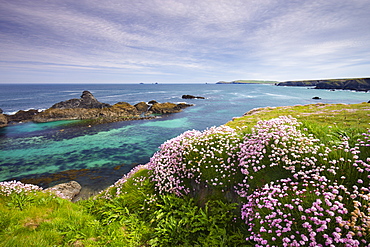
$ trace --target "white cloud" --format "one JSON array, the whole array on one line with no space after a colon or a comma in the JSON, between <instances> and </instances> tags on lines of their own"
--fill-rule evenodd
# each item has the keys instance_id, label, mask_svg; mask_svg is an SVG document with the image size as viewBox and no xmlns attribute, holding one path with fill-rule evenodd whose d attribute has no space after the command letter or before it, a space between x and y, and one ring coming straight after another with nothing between
<instances>
[{"instance_id":1,"label":"white cloud","mask_svg":"<svg viewBox=\"0 0 370 247\"><path fill-rule=\"evenodd\" d=\"M352 77L361 72L363 77L370 69L365 70L370 63L369 57L370 19L368 15L370 8L367 0L314 0L310 1L252 0L211 0L195 1L145 0L67 1L14 0L10 1L0 0L0 37L3 42L0 46L1 68L12 68L7 74L11 81L11 72L16 73L22 70L37 68L41 75L43 70L49 75L53 70L74 71L96 70L107 74L107 80L118 71L125 73L136 74L140 79L144 74L173 76L173 80L204 80L217 77L220 81L233 76L237 79L248 79L261 78L284 80L299 76L310 78L318 76L335 75L333 71L342 68L338 76L347 74Z\"/></svg>"}]
</instances>

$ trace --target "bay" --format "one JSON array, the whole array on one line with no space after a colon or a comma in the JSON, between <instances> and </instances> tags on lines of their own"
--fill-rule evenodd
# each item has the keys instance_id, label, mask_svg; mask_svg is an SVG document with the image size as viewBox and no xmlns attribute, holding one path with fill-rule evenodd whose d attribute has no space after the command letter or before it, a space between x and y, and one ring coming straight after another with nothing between
<instances>
[{"instance_id":1,"label":"bay","mask_svg":"<svg viewBox=\"0 0 370 247\"><path fill-rule=\"evenodd\" d=\"M56 84L52 85L38 84L0 84L0 107L6 114L14 113L19 110L36 109L47 109L55 103L73 98L79 98L83 90L88 90L101 102L112 104L123 101L133 104L143 101L155 100L159 102L171 102L175 103L184 102L195 105L175 114L165 115L155 120L141 120L109 123L90 126L79 121L62 121L46 123L22 123L8 126L0 129L0 181L44 174L49 174L72 170L86 169L104 171L123 165L122 173L128 172L134 165L146 163L163 142L178 135L187 130L193 129L202 130L214 126L219 126L244 113L254 108L319 103L354 103L367 102L370 98L368 93L338 90L334 91L309 89L300 87L278 87L273 85L247 84L224 85L220 84L73 84ZM207 99L181 99L182 94L202 96ZM322 100L313 100L316 95ZM111 180L118 179L113 176Z\"/></svg>"}]
</instances>

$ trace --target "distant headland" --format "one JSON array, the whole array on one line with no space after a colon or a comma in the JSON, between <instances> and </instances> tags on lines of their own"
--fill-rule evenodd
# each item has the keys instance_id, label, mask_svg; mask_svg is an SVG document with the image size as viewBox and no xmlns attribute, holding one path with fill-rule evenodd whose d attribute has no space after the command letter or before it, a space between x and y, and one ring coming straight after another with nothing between
<instances>
[{"instance_id":1,"label":"distant headland","mask_svg":"<svg viewBox=\"0 0 370 247\"><path fill-rule=\"evenodd\" d=\"M215 84L275 84L280 82L276 81L272 81L256 80L236 80L234 81L229 82L225 81L220 81Z\"/></svg>"},{"instance_id":2,"label":"distant headland","mask_svg":"<svg viewBox=\"0 0 370 247\"><path fill-rule=\"evenodd\" d=\"M350 78L346 79L337 79L315 80L309 80L295 81L291 81L281 82L276 85L280 86L304 86L315 87L315 89L321 89L346 90L365 91L369 91L370 89L370 78Z\"/></svg>"},{"instance_id":3,"label":"distant headland","mask_svg":"<svg viewBox=\"0 0 370 247\"><path fill-rule=\"evenodd\" d=\"M309 87L313 87L316 89L346 90L363 91L370 91L370 78L345 78L343 79L327 79L311 80L289 81L280 82L276 81L252 80L237 80L228 82L226 81L220 81L215 84L274 84L278 86L292 86Z\"/></svg>"}]
</instances>

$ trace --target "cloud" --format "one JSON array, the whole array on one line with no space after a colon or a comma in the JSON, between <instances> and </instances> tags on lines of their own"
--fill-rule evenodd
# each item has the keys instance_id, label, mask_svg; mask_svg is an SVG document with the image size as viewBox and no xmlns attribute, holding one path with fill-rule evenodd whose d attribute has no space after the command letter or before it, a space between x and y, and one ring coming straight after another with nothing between
<instances>
[{"instance_id":1,"label":"cloud","mask_svg":"<svg viewBox=\"0 0 370 247\"><path fill-rule=\"evenodd\" d=\"M310 1L246 0L209 0L197 1L143 0L131 1L127 0L87 1L0 0L0 37L2 41L0 45L0 72L4 72L0 82L17 81L16 74L34 71L35 80L50 80L50 74L61 72L75 74L97 71L106 76L107 82L149 79L158 80L201 82L213 80L244 79L265 79L287 80L299 78L307 79L330 76L339 77L369 76L370 29L369 6L366 0L314 0ZM124 74L131 74L126 79Z\"/></svg>"}]
</instances>

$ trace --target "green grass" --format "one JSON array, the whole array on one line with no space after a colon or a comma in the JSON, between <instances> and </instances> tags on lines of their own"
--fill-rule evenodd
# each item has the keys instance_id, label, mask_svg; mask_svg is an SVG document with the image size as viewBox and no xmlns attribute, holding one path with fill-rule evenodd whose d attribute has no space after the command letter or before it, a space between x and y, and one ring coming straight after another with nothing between
<instances>
[{"instance_id":1,"label":"green grass","mask_svg":"<svg viewBox=\"0 0 370 247\"><path fill-rule=\"evenodd\" d=\"M233 128L244 127L244 126L253 127L258 121L272 119L280 116L289 115L310 126L320 126L320 128L334 127L338 129L352 130L366 130L366 128L370 128L370 103L352 104L324 104L320 103L318 104L304 105L260 108L252 110L246 113L245 116L238 118L234 118L234 120L225 124Z\"/></svg>"}]
</instances>

